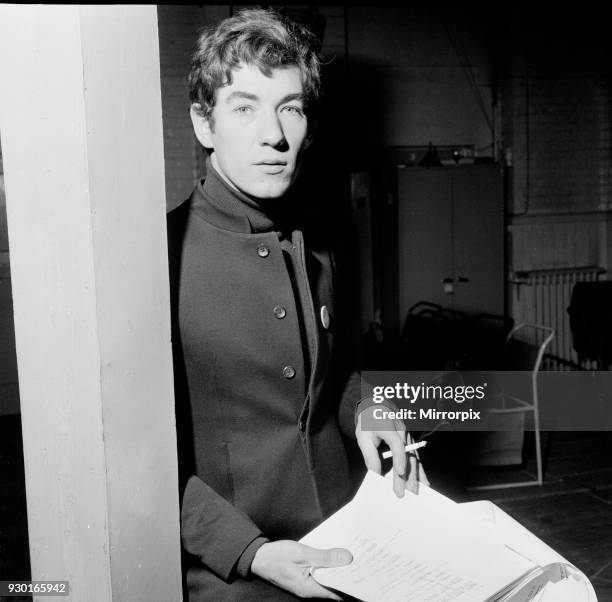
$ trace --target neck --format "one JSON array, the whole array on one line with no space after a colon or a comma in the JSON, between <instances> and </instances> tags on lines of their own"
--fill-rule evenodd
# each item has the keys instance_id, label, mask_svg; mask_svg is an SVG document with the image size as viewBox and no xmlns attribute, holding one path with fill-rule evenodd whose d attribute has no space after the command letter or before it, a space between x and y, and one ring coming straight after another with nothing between
<instances>
[{"instance_id":1,"label":"neck","mask_svg":"<svg viewBox=\"0 0 612 602\"><path fill-rule=\"evenodd\" d=\"M218 168L213 153L207 161L207 174L203 192L213 206L217 208L217 218L220 213L234 217L239 224L246 220L252 232L261 232L273 230L283 230L292 228L296 207L290 194L277 199L260 199L245 194L229 182Z\"/></svg>"}]
</instances>

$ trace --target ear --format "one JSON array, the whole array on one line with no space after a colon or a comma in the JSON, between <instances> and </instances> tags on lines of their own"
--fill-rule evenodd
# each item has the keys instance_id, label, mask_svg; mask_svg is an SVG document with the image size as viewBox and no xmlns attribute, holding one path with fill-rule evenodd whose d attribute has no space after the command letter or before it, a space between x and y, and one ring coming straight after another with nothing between
<instances>
[{"instance_id":1,"label":"ear","mask_svg":"<svg viewBox=\"0 0 612 602\"><path fill-rule=\"evenodd\" d=\"M201 104L195 103L190 106L190 115L195 135L199 142L206 148L213 149L212 130L209 117L204 116Z\"/></svg>"}]
</instances>

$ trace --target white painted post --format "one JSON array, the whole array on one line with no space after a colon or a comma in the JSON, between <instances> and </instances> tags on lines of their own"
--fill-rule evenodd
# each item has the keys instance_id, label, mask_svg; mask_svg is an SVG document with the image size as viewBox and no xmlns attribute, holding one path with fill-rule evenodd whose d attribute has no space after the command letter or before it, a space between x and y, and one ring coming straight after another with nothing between
<instances>
[{"instance_id":1,"label":"white painted post","mask_svg":"<svg viewBox=\"0 0 612 602\"><path fill-rule=\"evenodd\" d=\"M154 6L61 6L0 5L0 137L3 149L25 461L32 579L70 580L71 601L169 602L181 599L176 443L171 361L159 59L156 10Z\"/></svg>"}]
</instances>

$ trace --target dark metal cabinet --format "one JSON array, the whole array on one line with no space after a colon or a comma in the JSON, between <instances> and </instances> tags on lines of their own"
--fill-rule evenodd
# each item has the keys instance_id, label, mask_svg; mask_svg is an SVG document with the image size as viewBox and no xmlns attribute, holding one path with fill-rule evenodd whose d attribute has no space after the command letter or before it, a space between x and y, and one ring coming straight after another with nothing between
<instances>
[{"instance_id":1,"label":"dark metal cabinet","mask_svg":"<svg viewBox=\"0 0 612 602\"><path fill-rule=\"evenodd\" d=\"M504 314L504 207L501 172L499 166L494 164L482 164L432 168L397 167L397 196L398 306L400 325L411 306L421 301L436 303L447 308L474 313Z\"/></svg>"}]
</instances>

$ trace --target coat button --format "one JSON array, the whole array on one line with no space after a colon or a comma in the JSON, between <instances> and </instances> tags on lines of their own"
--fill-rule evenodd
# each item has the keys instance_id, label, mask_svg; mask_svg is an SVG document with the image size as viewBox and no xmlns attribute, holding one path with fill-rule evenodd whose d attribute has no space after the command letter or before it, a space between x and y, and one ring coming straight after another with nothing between
<instances>
[{"instance_id":1,"label":"coat button","mask_svg":"<svg viewBox=\"0 0 612 602\"><path fill-rule=\"evenodd\" d=\"M320 316L323 327L327 330L329 329L330 325L330 315L328 309L326 305L323 305L320 310Z\"/></svg>"},{"instance_id":2,"label":"coat button","mask_svg":"<svg viewBox=\"0 0 612 602\"><path fill-rule=\"evenodd\" d=\"M286 311L284 307L279 305L278 305L274 307L273 312L276 318L281 319L283 319L286 315Z\"/></svg>"},{"instance_id":3,"label":"coat button","mask_svg":"<svg viewBox=\"0 0 612 602\"><path fill-rule=\"evenodd\" d=\"M270 252L269 247L264 244L260 244L257 248L257 252L260 257L264 258L268 256Z\"/></svg>"},{"instance_id":4,"label":"coat button","mask_svg":"<svg viewBox=\"0 0 612 602\"><path fill-rule=\"evenodd\" d=\"M291 366L288 365L284 367L282 371L283 375L286 379L293 379L296 373L295 369Z\"/></svg>"},{"instance_id":5,"label":"coat button","mask_svg":"<svg viewBox=\"0 0 612 602\"><path fill-rule=\"evenodd\" d=\"M299 421L299 429L301 432L305 432L306 430L307 422L307 418L306 416L302 416Z\"/></svg>"}]
</instances>

